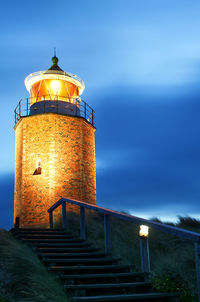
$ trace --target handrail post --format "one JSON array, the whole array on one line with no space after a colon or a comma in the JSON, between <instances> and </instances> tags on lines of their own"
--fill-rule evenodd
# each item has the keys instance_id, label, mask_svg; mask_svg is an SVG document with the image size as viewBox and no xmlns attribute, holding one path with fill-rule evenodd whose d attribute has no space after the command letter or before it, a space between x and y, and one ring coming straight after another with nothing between
<instances>
[{"instance_id":1,"label":"handrail post","mask_svg":"<svg viewBox=\"0 0 200 302\"><path fill-rule=\"evenodd\" d=\"M104 216L104 227L105 243L105 253L109 253L111 249L110 233L110 216L106 214Z\"/></svg>"},{"instance_id":2,"label":"handrail post","mask_svg":"<svg viewBox=\"0 0 200 302\"><path fill-rule=\"evenodd\" d=\"M53 211L49 212L49 225L50 229L53 229L53 212L51 212Z\"/></svg>"},{"instance_id":3,"label":"handrail post","mask_svg":"<svg viewBox=\"0 0 200 302\"><path fill-rule=\"evenodd\" d=\"M94 126L94 110L92 108L92 126Z\"/></svg>"},{"instance_id":4,"label":"handrail post","mask_svg":"<svg viewBox=\"0 0 200 302\"><path fill-rule=\"evenodd\" d=\"M86 235L85 220L85 209L84 207L80 207L80 238L84 240L86 239Z\"/></svg>"},{"instance_id":5,"label":"handrail post","mask_svg":"<svg viewBox=\"0 0 200 302\"><path fill-rule=\"evenodd\" d=\"M19 113L21 119L21 101L20 99L19 106Z\"/></svg>"},{"instance_id":6,"label":"handrail post","mask_svg":"<svg viewBox=\"0 0 200 302\"><path fill-rule=\"evenodd\" d=\"M86 118L86 102L84 102L84 110L85 120Z\"/></svg>"},{"instance_id":7,"label":"handrail post","mask_svg":"<svg viewBox=\"0 0 200 302\"><path fill-rule=\"evenodd\" d=\"M149 247L148 238L146 237L140 236L140 250L141 266L141 271L144 272L150 272L150 262L149 251Z\"/></svg>"},{"instance_id":8,"label":"handrail post","mask_svg":"<svg viewBox=\"0 0 200 302\"><path fill-rule=\"evenodd\" d=\"M198 302L200 302L200 246L199 242L195 242L194 244L195 252L195 258L196 272L197 286L198 298Z\"/></svg>"},{"instance_id":9,"label":"handrail post","mask_svg":"<svg viewBox=\"0 0 200 302\"><path fill-rule=\"evenodd\" d=\"M28 97L27 99L27 117L28 115ZM31 100L30 99L30 101L31 101Z\"/></svg>"},{"instance_id":10,"label":"handrail post","mask_svg":"<svg viewBox=\"0 0 200 302\"><path fill-rule=\"evenodd\" d=\"M63 229L66 229L67 228L67 224L66 209L66 202L63 201L62 204L62 223Z\"/></svg>"}]
</instances>

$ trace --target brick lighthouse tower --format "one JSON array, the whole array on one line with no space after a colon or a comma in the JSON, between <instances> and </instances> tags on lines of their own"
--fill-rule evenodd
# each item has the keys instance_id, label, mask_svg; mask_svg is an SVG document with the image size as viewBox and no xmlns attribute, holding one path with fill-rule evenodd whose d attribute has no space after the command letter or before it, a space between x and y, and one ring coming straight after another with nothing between
<instances>
[{"instance_id":1,"label":"brick lighthouse tower","mask_svg":"<svg viewBox=\"0 0 200 302\"><path fill-rule=\"evenodd\" d=\"M25 227L48 225L48 217L47 212L48 208L56 202L59 198L64 197L96 204L96 182L95 159L95 139L94 112L92 108L83 101L80 97L85 87L83 82L77 76L63 71L58 65L58 59L55 55L52 59L53 65L47 70L34 73L29 75L25 80L25 85L30 94L29 98L20 101L15 111L16 150L15 173L14 223L16 226ZM59 218L59 213L55 213L55 217Z\"/></svg>"}]
</instances>

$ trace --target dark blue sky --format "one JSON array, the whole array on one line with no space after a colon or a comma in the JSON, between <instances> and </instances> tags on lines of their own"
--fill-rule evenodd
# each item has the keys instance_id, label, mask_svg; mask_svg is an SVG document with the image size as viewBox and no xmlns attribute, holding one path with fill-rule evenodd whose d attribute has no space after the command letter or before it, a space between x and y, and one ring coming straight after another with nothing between
<instances>
[{"instance_id":1,"label":"dark blue sky","mask_svg":"<svg viewBox=\"0 0 200 302\"><path fill-rule=\"evenodd\" d=\"M0 227L10 228L12 224L14 181L14 109L20 99L28 96L24 84L24 79L29 73L46 69L50 66L54 47L57 47L57 54L60 60L60 66L65 70L76 74L82 78L87 86L82 98L96 110L96 126L97 194L98 204L115 209L127 211L145 217L155 216L166 219L173 219L178 215L192 215L199 218L200 210L199 204L200 196L200 78L200 1L170 0L166 1L154 0L136 1L132 0L88 1L44 1L24 1L2 3L0 14L1 62L1 132L0 191Z\"/></svg>"}]
</instances>

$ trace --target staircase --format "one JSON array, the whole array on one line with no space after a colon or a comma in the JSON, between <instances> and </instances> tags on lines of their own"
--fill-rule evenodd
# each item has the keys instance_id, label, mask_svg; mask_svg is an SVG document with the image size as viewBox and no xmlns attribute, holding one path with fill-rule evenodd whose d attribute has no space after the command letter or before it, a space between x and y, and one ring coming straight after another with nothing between
<instances>
[{"instance_id":1,"label":"staircase","mask_svg":"<svg viewBox=\"0 0 200 302\"><path fill-rule=\"evenodd\" d=\"M148 273L133 272L133 266L120 264L120 259L112 257L110 254L103 253L98 249L93 247L84 240L75 237L62 229L24 229L16 228L11 230L14 236L18 239L26 243L34 249L41 261L47 266L49 271L53 272L62 280L67 293L73 297L71 301L78 302L85 301L90 302L105 301L103 302L114 301L150 301L163 301L179 302L179 293L159 293L153 292L151 285L148 279Z\"/></svg>"}]
</instances>

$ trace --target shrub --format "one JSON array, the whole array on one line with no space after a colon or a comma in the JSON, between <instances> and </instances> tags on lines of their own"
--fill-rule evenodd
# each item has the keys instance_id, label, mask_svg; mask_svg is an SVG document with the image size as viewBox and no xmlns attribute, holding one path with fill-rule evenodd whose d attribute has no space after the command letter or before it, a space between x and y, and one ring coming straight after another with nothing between
<instances>
[{"instance_id":1,"label":"shrub","mask_svg":"<svg viewBox=\"0 0 200 302\"><path fill-rule=\"evenodd\" d=\"M185 284L184 280L180 278L180 275L173 275L170 273L168 274L156 275L152 276L152 280L153 288L160 292L180 292L181 294L181 296L180 297L182 302L195 302L197 298L194 294L192 294L190 290L187 288L187 284Z\"/></svg>"}]
</instances>

